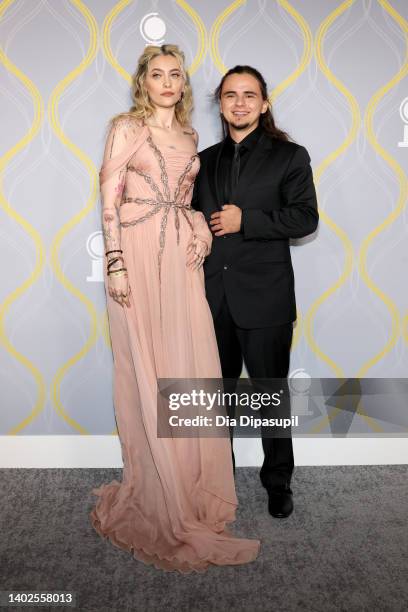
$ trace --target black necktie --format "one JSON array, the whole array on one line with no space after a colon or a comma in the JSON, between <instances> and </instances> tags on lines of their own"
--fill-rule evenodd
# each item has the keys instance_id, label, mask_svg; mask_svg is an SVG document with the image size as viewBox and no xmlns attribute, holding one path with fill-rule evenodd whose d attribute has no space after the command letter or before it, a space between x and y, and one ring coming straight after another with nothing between
<instances>
[{"instance_id":1,"label":"black necktie","mask_svg":"<svg viewBox=\"0 0 408 612\"><path fill-rule=\"evenodd\" d=\"M231 196L237 184L239 179L240 163L240 143L234 143L234 154L231 166L230 181L230 196Z\"/></svg>"}]
</instances>

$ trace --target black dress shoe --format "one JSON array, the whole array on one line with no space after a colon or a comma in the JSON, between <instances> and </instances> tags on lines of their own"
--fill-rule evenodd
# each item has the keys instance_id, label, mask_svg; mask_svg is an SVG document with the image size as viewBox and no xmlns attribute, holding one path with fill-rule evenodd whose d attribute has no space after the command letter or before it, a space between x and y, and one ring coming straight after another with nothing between
<instances>
[{"instance_id":1,"label":"black dress shoe","mask_svg":"<svg viewBox=\"0 0 408 612\"><path fill-rule=\"evenodd\" d=\"M271 515L276 518L286 518L292 513L293 509L293 495L290 487L286 486L285 488L275 489L267 489L268 495L268 510Z\"/></svg>"}]
</instances>

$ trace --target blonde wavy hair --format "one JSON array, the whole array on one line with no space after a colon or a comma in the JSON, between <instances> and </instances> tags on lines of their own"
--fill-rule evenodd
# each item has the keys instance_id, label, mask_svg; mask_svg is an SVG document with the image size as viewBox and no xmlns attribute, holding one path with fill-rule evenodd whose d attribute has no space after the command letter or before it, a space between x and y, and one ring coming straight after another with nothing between
<instances>
[{"instance_id":1,"label":"blonde wavy hair","mask_svg":"<svg viewBox=\"0 0 408 612\"><path fill-rule=\"evenodd\" d=\"M191 126L191 115L193 108L193 103L192 90L189 77L185 67L185 58L184 54L177 45L169 44L164 44L160 46L150 45L146 46L144 51L139 58L137 68L135 72L132 76L132 81L131 92L133 104L128 112L123 112L115 116L111 120L111 124L122 118L134 118L142 121L151 116L154 112L154 107L150 100L145 85L145 80L151 60L162 55L171 55L177 59L184 78L185 83L184 94L181 99L176 103L175 114L177 121L183 126Z\"/></svg>"}]
</instances>

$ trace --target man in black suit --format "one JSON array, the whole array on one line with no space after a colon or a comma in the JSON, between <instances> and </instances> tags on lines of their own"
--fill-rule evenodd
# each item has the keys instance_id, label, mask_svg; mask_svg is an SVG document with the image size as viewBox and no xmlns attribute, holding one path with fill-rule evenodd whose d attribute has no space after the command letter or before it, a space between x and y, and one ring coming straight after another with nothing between
<instances>
[{"instance_id":1,"label":"man in black suit","mask_svg":"<svg viewBox=\"0 0 408 612\"><path fill-rule=\"evenodd\" d=\"M223 377L238 380L244 361L250 378L287 378L293 329L296 313L293 271L288 239L303 237L315 231L318 223L317 203L309 155L304 147L288 140L287 134L276 127L268 100L266 83L261 74L251 66L236 66L225 74L215 94L219 103L225 139L200 153L201 168L195 184L192 206L204 213L214 236L212 250L204 265L207 298L213 315ZM260 473L261 482L267 490L269 512L276 517L288 517L293 509L293 497L290 484L294 463L291 437L263 437L262 441L265 458Z\"/></svg>"}]
</instances>

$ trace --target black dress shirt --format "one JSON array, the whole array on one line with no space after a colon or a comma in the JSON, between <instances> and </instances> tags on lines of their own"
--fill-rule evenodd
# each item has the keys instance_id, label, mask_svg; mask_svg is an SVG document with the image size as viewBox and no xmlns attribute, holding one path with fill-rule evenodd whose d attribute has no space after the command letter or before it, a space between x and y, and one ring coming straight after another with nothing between
<instances>
[{"instance_id":1,"label":"black dress shirt","mask_svg":"<svg viewBox=\"0 0 408 612\"><path fill-rule=\"evenodd\" d=\"M221 188L224 203L235 203L231 202L230 185L231 166L234 153L234 146L235 142L229 134L225 140L221 155L218 169ZM239 151L240 155L240 174L242 173L249 158L251 153L255 148L259 138L263 131L262 127L258 125L255 129L246 136L240 143L240 147Z\"/></svg>"},{"instance_id":2,"label":"black dress shirt","mask_svg":"<svg viewBox=\"0 0 408 612\"><path fill-rule=\"evenodd\" d=\"M225 140L220 159L218 171L219 173L218 179L220 185L224 203L235 203L231 201L230 184L231 167L234 154L234 146L235 142L229 134ZM259 124L255 129L246 136L240 143L239 156L240 154L240 168L239 173L242 173L249 158L252 152L255 148L263 129ZM240 232L243 232L243 225L241 220Z\"/></svg>"}]
</instances>

